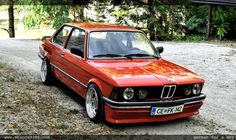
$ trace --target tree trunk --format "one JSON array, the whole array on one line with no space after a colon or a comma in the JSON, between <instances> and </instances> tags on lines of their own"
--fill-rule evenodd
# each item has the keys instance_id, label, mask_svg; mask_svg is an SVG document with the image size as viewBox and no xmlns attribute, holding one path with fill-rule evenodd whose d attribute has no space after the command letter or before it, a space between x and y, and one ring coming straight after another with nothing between
<instances>
[{"instance_id":1,"label":"tree trunk","mask_svg":"<svg viewBox=\"0 0 236 140\"><path fill-rule=\"evenodd\" d=\"M80 21L85 21L84 12L84 8L86 8L82 5L80 5L79 8L79 17Z\"/></svg>"},{"instance_id":2,"label":"tree trunk","mask_svg":"<svg viewBox=\"0 0 236 140\"><path fill-rule=\"evenodd\" d=\"M207 33L206 34L208 40L210 37L211 26L212 12L212 5L209 4L208 13L208 18L207 29Z\"/></svg>"},{"instance_id":3,"label":"tree trunk","mask_svg":"<svg viewBox=\"0 0 236 140\"><path fill-rule=\"evenodd\" d=\"M147 27L149 31L150 36L150 40L152 40L152 41L156 39L155 28L155 27L152 21L151 20L151 24L148 20ZM155 11L154 7L153 0L148 0L148 11L149 17L153 17L151 16L155 15Z\"/></svg>"},{"instance_id":4,"label":"tree trunk","mask_svg":"<svg viewBox=\"0 0 236 140\"><path fill-rule=\"evenodd\" d=\"M82 22L85 21L85 17L84 12L85 6L83 5L75 5L71 7L73 8L72 9L73 21L78 21Z\"/></svg>"},{"instance_id":5,"label":"tree trunk","mask_svg":"<svg viewBox=\"0 0 236 140\"><path fill-rule=\"evenodd\" d=\"M9 33L9 37L11 38L14 38L15 36L14 21L14 4L13 0L10 0L9 3L8 13L9 17L9 31L8 29Z\"/></svg>"}]
</instances>

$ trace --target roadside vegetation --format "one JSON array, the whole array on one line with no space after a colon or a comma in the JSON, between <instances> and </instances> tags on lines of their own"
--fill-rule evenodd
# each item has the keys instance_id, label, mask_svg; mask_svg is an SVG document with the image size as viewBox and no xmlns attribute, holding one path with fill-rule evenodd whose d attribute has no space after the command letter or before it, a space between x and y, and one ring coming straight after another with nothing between
<instances>
[{"instance_id":1,"label":"roadside vegetation","mask_svg":"<svg viewBox=\"0 0 236 140\"><path fill-rule=\"evenodd\" d=\"M161 41L165 40L176 40L197 41L206 40L208 9L208 5L161 5L154 1L149 4L145 5L131 5L123 4L115 6L109 5L109 1L105 1L102 3L94 2L93 4L71 7L73 6L37 6L28 6L27 10L29 11L23 20L24 25L28 28L38 28L47 25L53 28L58 28L63 22L79 21L102 22L111 22L123 25L130 26L142 29L148 29L150 40L157 40ZM232 39L233 32L236 32L235 28L236 16L236 8L228 6L213 6L211 29L211 37L221 40L224 39ZM87 13L83 13L86 11L92 11L95 13L95 17L91 18L91 14ZM35 8L38 12L35 16Z\"/></svg>"},{"instance_id":2,"label":"roadside vegetation","mask_svg":"<svg viewBox=\"0 0 236 140\"><path fill-rule=\"evenodd\" d=\"M29 0L17 0L13 5L15 4L14 8L15 18L16 19L15 23L22 23L26 30L44 29L45 31L48 29L56 29L64 23L67 22L77 21L92 22L109 22L143 29L148 32L148 35L151 40L166 41L174 40L177 41L196 41L209 40L206 36L207 32L208 16L209 6L205 4L197 4L192 3L188 0L178 0L171 3L167 3L162 1L149 0L147 2L128 0L99 0L80 2L73 4L68 3L64 4L59 1L54 1L53 3L41 1ZM236 6L213 5L212 8L212 15L210 35L210 39L227 40L236 39ZM1 5L0 11L9 11L8 6L2 7ZM2 27L6 27L6 23L2 22ZM1 28L3 29L7 30L7 28Z\"/></svg>"}]
</instances>

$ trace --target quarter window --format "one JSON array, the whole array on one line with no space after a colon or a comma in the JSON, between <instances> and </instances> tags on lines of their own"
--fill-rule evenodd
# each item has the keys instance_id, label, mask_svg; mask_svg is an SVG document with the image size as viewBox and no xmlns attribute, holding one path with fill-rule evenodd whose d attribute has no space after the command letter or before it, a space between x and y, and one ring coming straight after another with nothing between
<instances>
[{"instance_id":1,"label":"quarter window","mask_svg":"<svg viewBox=\"0 0 236 140\"><path fill-rule=\"evenodd\" d=\"M54 39L54 43L55 43L61 46L64 46L64 44L66 41L67 37L68 37L70 32L72 28L73 27L65 26L59 31L59 32Z\"/></svg>"}]
</instances>

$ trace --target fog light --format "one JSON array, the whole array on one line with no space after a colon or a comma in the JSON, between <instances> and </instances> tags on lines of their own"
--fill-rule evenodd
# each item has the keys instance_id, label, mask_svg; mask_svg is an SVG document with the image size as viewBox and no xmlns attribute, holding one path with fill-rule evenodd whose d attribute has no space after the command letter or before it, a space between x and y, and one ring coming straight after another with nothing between
<instances>
[{"instance_id":1,"label":"fog light","mask_svg":"<svg viewBox=\"0 0 236 140\"><path fill-rule=\"evenodd\" d=\"M199 84L194 84L192 91L193 91L193 94L198 95L196 94L200 94L201 90L201 85Z\"/></svg>"},{"instance_id":2,"label":"fog light","mask_svg":"<svg viewBox=\"0 0 236 140\"><path fill-rule=\"evenodd\" d=\"M131 88L126 88L123 93L123 98L126 100L131 100L134 96L134 90Z\"/></svg>"},{"instance_id":3,"label":"fog light","mask_svg":"<svg viewBox=\"0 0 236 140\"><path fill-rule=\"evenodd\" d=\"M141 89L140 91L139 89L138 98L141 99L145 99L146 98L148 93L147 92L145 89Z\"/></svg>"},{"instance_id":4,"label":"fog light","mask_svg":"<svg viewBox=\"0 0 236 140\"><path fill-rule=\"evenodd\" d=\"M186 87L184 90L184 94L187 96L191 94L192 92L192 87L190 86Z\"/></svg>"}]
</instances>

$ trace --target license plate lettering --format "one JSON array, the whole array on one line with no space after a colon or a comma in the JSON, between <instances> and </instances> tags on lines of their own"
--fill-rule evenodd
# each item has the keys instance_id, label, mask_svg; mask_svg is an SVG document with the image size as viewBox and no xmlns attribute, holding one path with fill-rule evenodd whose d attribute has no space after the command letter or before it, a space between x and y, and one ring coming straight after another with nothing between
<instances>
[{"instance_id":1,"label":"license plate lettering","mask_svg":"<svg viewBox=\"0 0 236 140\"><path fill-rule=\"evenodd\" d=\"M178 105L180 106L166 107L152 107L150 115L152 116L159 115L165 115L179 113L183 111L183 109L184 105Z\"/></svg>"}]
</instances>

